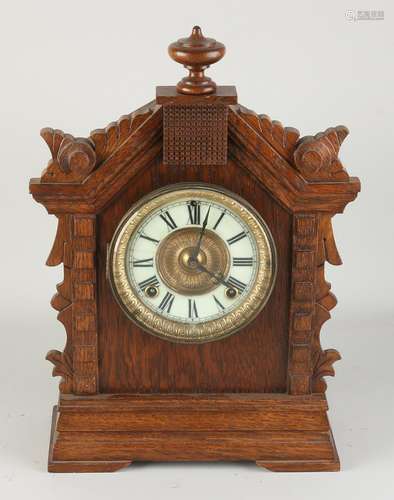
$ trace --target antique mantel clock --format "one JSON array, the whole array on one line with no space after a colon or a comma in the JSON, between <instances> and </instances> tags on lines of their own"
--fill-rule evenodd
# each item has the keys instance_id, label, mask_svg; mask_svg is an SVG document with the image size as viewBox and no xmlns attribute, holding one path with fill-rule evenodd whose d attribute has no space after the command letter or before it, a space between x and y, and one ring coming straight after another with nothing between
<instances>
[{"instance_id":1,"label":"antique mantel clock","mask_svg":"<svg viewBox=\"0 0 394 500\"><path fill-rule=\"evenodd\" d=\"M356 197L360 187L359 179L348 176L337 155L348 131L343 125L300 139L298 131L238 105L234 86L217 86L203 71L224 56L224 45L203 35L196 26L191 35L168 46L171 57L190 71L176 86L158 87L154 101L81 139L48 127L40 132L53 156L40 178L30 180L30 194L58 219L58 231L47 265L64 265L64 278L51 302L66 330L67 340L63 351L50 351L46 357L54 364L53 374L61 377L59 403L54 407L48 468L54 472L115 471L135 461L196 461L247 460L274 471L338 471L339 461L327 416L325 376L334 374L333 363L340 358L338 351L321 349L320 330L337 301L324 277L324 263L341 264L331 228L331 218Z\"/></svg>"}]
</instances>

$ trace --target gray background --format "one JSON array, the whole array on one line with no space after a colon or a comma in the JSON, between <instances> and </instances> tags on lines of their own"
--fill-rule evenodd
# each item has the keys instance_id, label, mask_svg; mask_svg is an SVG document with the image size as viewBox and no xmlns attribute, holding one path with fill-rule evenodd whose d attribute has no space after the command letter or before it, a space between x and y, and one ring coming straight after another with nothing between
<instances>
[{"instance_id":1,"label":"gray background","mask_svg":"<svg viewBox=\"0 0 394 500\"><path fill-rule=\"evenodd\" d=\"M393 432L394 411L392 383L393 315L393 128L393 12L389 1L351 3L340 1L321 2L214 1L183 2L177 1L17 1L1 2L0 33L1 240L0 429L0 491L2 498L81 498L131 497L136 498L223 498L230 499L279 498L310 499L349 498L386 500L393 498L394 437ZM334 220L335 235L344 266L326 270L340 303L322 332L322 346L337 348L345 359L336 364L336 379L329 379L330 416L344 470L337 474L272 474L247 464L163 464L137 465L114 475L49 475L45 473L51 406L56 402L58 379L51 379L51 365L43 359L48 349L63 347L65 335L48 303L62 277L62 269L43 266L55 235L56 221L28 196L28 178L38 176L50 158L49 150L39 135L40 127L51 126L81 137L152 100L156 84L175 84L185 72L165 54L168 43L189 32L195 23L227 45L227 56L208 73L220 84L236 84L241 104L298 128L304 136L338 124L346 124L352 132L341 148L341 159L351 174L361 177L362 189L359 199ZM346 19L347 10L385 10L385 20L352 22Z\"/></svg>"}]
</instances>

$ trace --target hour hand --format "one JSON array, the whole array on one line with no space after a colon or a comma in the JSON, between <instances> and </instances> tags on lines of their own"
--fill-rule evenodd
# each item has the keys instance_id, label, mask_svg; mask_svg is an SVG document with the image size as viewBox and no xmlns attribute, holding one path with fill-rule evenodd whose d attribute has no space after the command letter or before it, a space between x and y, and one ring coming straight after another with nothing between
<instances>
[{"instance_id":1,"label":"hour hand","mask_svg":"<svg viewBox=\"0 0 394 500\"><path fill-rule=\"evenodd\" d=\"M201 264L197 262L197 268L204 272L208 274L212 277L219 283L221 283L226 286L230 288L231 288L230 284L222 277L217 275L217 274L209 270L204 266Z\"/></svg>"}]
</instances>

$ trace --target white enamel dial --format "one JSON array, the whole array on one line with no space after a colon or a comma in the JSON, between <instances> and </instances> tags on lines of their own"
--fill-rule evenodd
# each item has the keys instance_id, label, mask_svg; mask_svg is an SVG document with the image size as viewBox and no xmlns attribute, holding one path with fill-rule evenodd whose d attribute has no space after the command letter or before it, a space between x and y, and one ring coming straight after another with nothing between
<instances>
[{"instance_id":1,"label":"white enamel dial","mask_svg":"<svg viewBox=\"0 0 394 500\"><path fill-rule=\"evenodd\" d=\"M223 205L196 197L192 200L186 199L164 205L149 216L142 224L129 243L126 256L127 262L127 273L131 284L137 290L143 302L150 308L159 314L175 321L197 323L204 322L227 314L239 304L247 294L256 274L257 262L256 242L249 229L238 216ZM188 294L181 293L164 281L158 268L157 253L159 247L169 234L179 232L183 229L192 227L197 228L195 242L197 244L203 221L207 218L206 231L212 231L222 240L229 254L230 266L226 276L217 275L217 278L222 277L224 281L220 282L212 275L211 281L216 284L215 288L202 294L198 288ZM210 272L217 273L219 269L209 269L204 266ZM204 234L200 247L204 250ZM195 272L206 273L202 268ZM230 288L236 292L233 298L234 292L229 292Z\"/></svg>"}]
</instances>

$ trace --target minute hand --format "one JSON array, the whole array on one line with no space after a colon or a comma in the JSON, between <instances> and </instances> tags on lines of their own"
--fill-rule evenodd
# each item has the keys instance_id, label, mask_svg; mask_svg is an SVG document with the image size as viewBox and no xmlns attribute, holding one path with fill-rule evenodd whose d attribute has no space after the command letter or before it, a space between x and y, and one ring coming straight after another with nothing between
<instances>
[{"instance_id":1,"label":"minute hand","mask_svg":"<svg viewBox=\"0 0 394 500\"><path fill-rule=\"evenodd\" d=\"M208 221L210 210L210 205L209 207L203 222L202 227L197 244L195 248L193 249L192 256L191 255L192 260L196 260L197 258L198 253L199 253L202 240Z\"/></svg>"}]
</instances>

